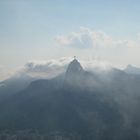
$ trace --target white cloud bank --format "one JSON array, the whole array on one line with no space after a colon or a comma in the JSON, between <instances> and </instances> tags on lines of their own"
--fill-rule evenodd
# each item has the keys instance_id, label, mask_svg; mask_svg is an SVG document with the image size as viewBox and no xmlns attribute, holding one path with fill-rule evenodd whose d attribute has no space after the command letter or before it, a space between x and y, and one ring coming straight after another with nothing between
<instances>
[{"instance_id":1,"label":"white cloud bank","mask_svg":"<svg viewBox=\"0 0 140 140\"><path fill-rule=\"evenodd\" d=\"M73 58L67 57L62 57L64 58L56 59L47 60L37 61L31 61L27 62L24 66L19 67L9 73L9 71L5 68L1 66L0 69L0 82L7 79L12 78L23 78L27 76L29 76L33 78L38 78L36 79L42 78L46 79L47 78L49 79L57 76L63 73L65 73L70 62L73 61ZM106 62L95 60L84 60L78 59L78 60L82 66L86 71L93 72L105 70L108 70L112 68L111 64L110 64Z\"/></svg>"},{"instance_id":2,"label":"white cloud bank","mask_svg":"<svg viewBox=\"0 0 140 140\"><path fill-rule=\"evenodd\" d=\"M94 31L88 28L84 27L80 27L80 31L76 32L72 32L67 35L62 36L60 35L56 37L56 42L61 46L65 46L81 48L90 48L109 47L133 47L138 45L139 39L135 40L125 40L119 39L121 40L114 39L110 36L104 32L102 31Z\"/></svg>"},{"instance_id":3,"label":"white cloud bank","mask_svg":"<svg viewBox=\"0 0 140 140\"><path fill-rule=\"evenodd\" d=\"M31 61L27 63L24 67L21 72L24 73L28 74L29 75L35 77L33 76L37 77L46 78L51 78L56 76L66 71L66 70L68 63L72 60L69 58L60 58L62 59L54 60L56 59L44 61Z\"/></svg>"},{"instance_id":4,"label":"white cloud bank","mask_svg":"<svg viewBox=\"0 0 140 140\"><path fill-rule=\"evenodd\" d=\"M31 77L39 79L40 78L52 78L57 76L65 72L69 64L73 59L74 58L61 58L57 60L53 59L54 60L41 61L31 61L26 64L21 68L17 70L17 72L11 77L21 77L21 78L25 76L31 76ZM100 69L102 71L110 70L112 68L110 64L106 62L103 62L95 60L89 61L79 60L79 61L83 67L86 71L94 72L98 71L99 73Z\"/></svg>"}]
</instances>

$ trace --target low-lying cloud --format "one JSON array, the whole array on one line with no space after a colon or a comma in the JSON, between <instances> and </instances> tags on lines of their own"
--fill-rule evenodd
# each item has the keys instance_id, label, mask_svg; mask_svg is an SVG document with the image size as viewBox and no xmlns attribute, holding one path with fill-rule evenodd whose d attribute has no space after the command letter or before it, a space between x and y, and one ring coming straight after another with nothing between
<instances>
[{"instance_id":1,"label":"low-lying cloud","mask_svg":"<svg viewBox=\"0 0 140 140\"><path fill-rule=\"evenodd\" d=\"M37 76L43 78L43 77L46 78L51 78L56 76L64 72L65 72L67 66L70 61L70 58L62 58L58 60L56 60L52 59L54 60L40 61L31 61L26 64L23 69L22 72L26 72L28 74L32 76Z\"/></svg>"},{"instance_id":2,"label":"low-lying cloud","mask_svg":"<svg viewBox=\"0 0 140 140\"><path fill-rule=\"evenodd\" d=\"M0 82L8 78L14 74L12 73L14 73L16 72L12 69L11 68L9 72L9 68L5 67L7 66L2 66L1 64L0 69Z\"/></svg>"},{"instance_id":3,"label":"low-lying cloud","mask_svg":"<svg viewBox=\"0 0 140 140\"><path fill-rule=\"evenodd\" d=\"M73 61L73 58L67 57L63 57L65 58L55 59L48 60L36 61L37 60L27 62L25 65L19 68L17 68L16 72L14 71L9 74L6 75L6 70L4 74L4 70L2 73L2 68L0 72L1 76L3 73L3 79L1 81L4 79L16 77L17 79L18 77L21 78L27 76L31 76L29 77L40 79L40 78L49 79L57 76L66 72L68 66L71 61ZM115 67L113 65L106 61L96 59L90 60L86 60L78 59L78 60L84 69L85 70L89 72L92 72L97 74L102 75L102 72L106 72L111 70Z\"/></svg>"},{"instance_id":4,"label":"low-lying cloud","mask_svg":"<svg viewBox=\"0 0 140 140\"><path fill-rule=\"evenodd\" d=\"M57 60L53 59L54 60L35 61L31 61L26 64L19 70L18 71L15 75L27 75L36 78L52 78L57 76L65 72L69 64L73 59L74 58L61 58ZM85 70L90 72L94 72L98 71L98 72L103 70L107 70L111 69L111 65L109 63L101 61L95 60L89 61L79 60L79 61Z\"/></svg>"}]
</instances>

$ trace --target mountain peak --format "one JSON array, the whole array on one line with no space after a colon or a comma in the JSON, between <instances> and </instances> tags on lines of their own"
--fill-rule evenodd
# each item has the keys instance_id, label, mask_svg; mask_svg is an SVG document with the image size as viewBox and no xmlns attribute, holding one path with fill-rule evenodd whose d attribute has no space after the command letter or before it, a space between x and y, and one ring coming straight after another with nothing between
<instances>
[{"instance_id":1,"label":"mountain peak","mask_svg":"<svg viewBox=\"0 0 140 140\"><path fill-rule=\"evenodd\" d=\"M128 64L126 68L126 69L131 68L132 68L134 67L130 64Z\"/></svg>"},{"instance_id":2,"label":"mountain peak","mask_svg":"<svg viewBox=\"0 0 140 140\"><path fill-rule=\"evenodd\" d=\"M71 62L70 63L67 69L67 73L71 74L74 73L79 73L80 71L80 74L83 70L82 66L81 65L76 58Z\"/></svg>"},{"instance_id":3,"label":"mountain peak","mask_svg":"<svg viewBox=\"0 0 140 140\"><path fill-rule=\"evenodd\" d=\"M81 65L75 57L74 60L71 62L70 63L68 66L66 73L65 82L66 84L70 85L77 86L77 83L78 85L81 80L82 76L84 72L84 71Z\"/></svg>"}]
</instances>

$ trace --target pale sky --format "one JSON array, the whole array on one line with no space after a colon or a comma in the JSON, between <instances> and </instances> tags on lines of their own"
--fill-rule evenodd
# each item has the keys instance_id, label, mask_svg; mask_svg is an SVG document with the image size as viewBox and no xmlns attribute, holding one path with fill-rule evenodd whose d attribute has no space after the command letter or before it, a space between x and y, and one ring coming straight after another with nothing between
<instances>
[{"instance_id":1,"label":"pale sky","mask_svg":"<svg viewBox=\"0 0 140 140\"><path fill-rule=\"evenodd\" d=\"M140 0L0 0L0 77L4 77L5 73L12 71L16 68L22 66L31 60L42 60L55 59L63 57L70 57L75 55L81 59L100 59L108 62L118 67L125 67L128 63L140 67L140 45L140 15L139 17L140 9Z\"/></svg>"}]
</instances>

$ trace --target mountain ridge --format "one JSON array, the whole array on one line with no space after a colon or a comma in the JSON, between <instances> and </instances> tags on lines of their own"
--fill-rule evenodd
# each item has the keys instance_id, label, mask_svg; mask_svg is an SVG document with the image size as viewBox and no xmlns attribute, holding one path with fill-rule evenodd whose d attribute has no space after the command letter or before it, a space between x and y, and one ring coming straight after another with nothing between
<instances>
[{"instance_id":1,"label":"mountain ridge","mask_svg":"<svg viewBox=\"0 0 140 140\"><path fill-rule=\"evenodd\" d=\"M90 139L101 140L116 140L118 139L123 140L129 138L127 137L133 138L133 136L138 135L137 128L135 132L133 123L137 123L137 127L140 128L139 112L135 118L133 111L138 109L134 106L129 107L131 102L132 106L134 104L139 105L139 101L134 98L139 97L140 85L139 87L140 78L135 76L130 75L122 71L115 69L108 73L102 73L102 75L98 75L85 71L77 60L74 59L69 65L65 74L60 75L52 79L42 79L33 81L28 87L23 90L18 92L12 96L0 103L0 111L4 113L0 113L0 130L6 129L15 130L15 131L20 130L32 129L49 133L59 131L57 132L77 133L82 136L82 140L87 140L87 135L90 135ZM131 131L131 134L126 132ZM127 119L125 118L127 115Z\"/></svg>"},{"instance_id":2,"label":"mountain ridge","mask_svg":"<svg viewBox=\"0 0 140 140\"><path fill-rule=\"evenodd\" d=\"M140 68L129 64L130 65L126 65L128 66L123 70L126 72L130 74L136 74L140 75Z\"/></svg>"}]
</instances>

